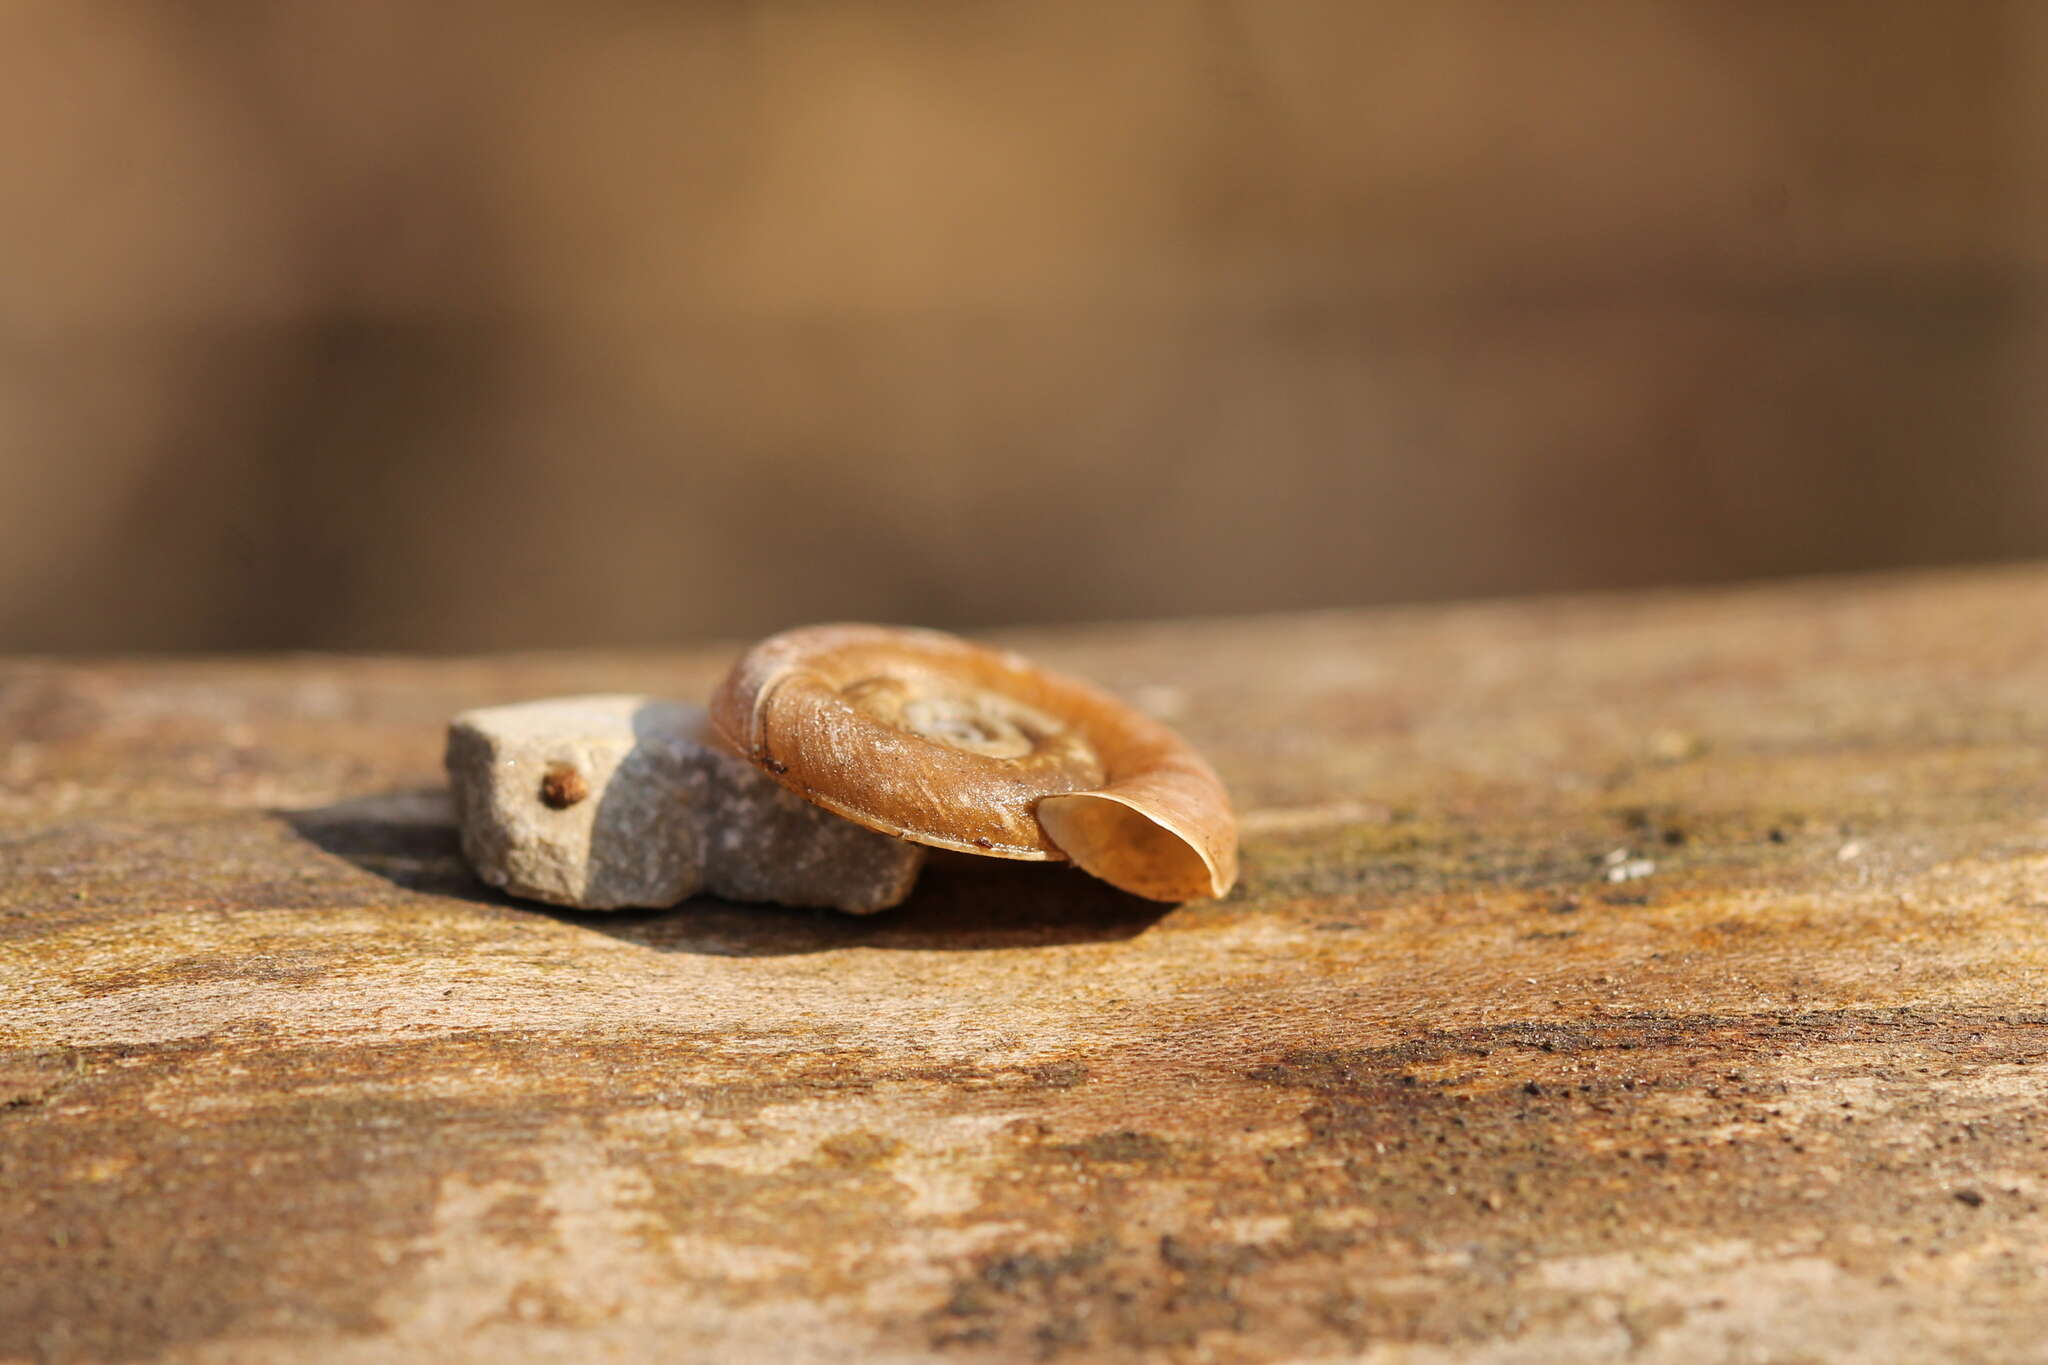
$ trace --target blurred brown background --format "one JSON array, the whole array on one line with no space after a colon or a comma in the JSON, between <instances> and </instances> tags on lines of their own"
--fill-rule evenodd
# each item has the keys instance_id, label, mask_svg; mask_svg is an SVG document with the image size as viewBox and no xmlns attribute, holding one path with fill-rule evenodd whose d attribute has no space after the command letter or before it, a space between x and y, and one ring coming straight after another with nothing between
<instances>
[{"instance_id":1,"label":"blurred brown background","mask_svg":"<svg viewBox=\"0 0 2048 1365\"><path fill-rule=\"evenodd\" d=\"M841 616L986 626L1683 581L2047 554L2048 2L1677 0L847 0L843 3L446 0L0 0L0 649L479 647L663 642Z\"/></svg>"}]
</instances>

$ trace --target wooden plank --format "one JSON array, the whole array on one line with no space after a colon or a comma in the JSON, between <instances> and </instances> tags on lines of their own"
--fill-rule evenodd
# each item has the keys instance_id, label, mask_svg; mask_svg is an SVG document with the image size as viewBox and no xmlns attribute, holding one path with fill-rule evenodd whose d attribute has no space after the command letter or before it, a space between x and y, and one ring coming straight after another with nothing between
<instances>
[{"instance_id":1,"label":"wooden plank","mask_svg":"<svg viewBox=\"0 0 2048 1365\"><path fill-rule=\"evenodd\" d=\"M504 902L467 879L439 804L438 727L458 707L575 690L705 691L732 651L464 660L14 661L0 675L0 1358L38 1360L1050 1359L1388 1360L2048 1359L2048 569L1071 632L1017 641L1167 714L1215 758L1248 814L1245 884L1228 902L1155 908L1057 868L962 859L936 866L910 906L872 920L701 903L672 913L574 916Z\"/></svg>"}]
</instances>

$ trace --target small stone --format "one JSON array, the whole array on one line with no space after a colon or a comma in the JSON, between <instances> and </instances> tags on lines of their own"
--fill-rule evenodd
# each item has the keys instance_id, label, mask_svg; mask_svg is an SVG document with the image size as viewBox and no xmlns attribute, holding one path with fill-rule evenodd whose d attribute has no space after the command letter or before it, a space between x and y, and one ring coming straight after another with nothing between
<instances>
[{"instance_id":1,"label":"small stone","mask_svg":"<svg viewBox=\"0 0 2048 1365\"><path fill-rule=\"evenodd\" d=\"M703 827L704 889L710 894L732 900L834 908L864 914L894 906L908 896L928 853L923 846L868 829L817 807L780 786L743 758L716 747L706 747L704 758L711 817Z\"/></svg>"},{"instance_id":2,"label":"small stone","mask_svg":"<svg viewBox=\"0 0 2048 1365\"><path fill-rule=\"evenodd\" d=\"M910 893L925 856L923 848L865 829L811 805L707 739L702 708L630 695L600 695L483 708L461 714L450 724L446 757L465 855L483 880L519 896L580 909L665 908L701 891L732 899L870 912L898 904Z\"/></svg>"},{"instance_id":3,"label":"small stone","mask_svg":"<svg viewBox=\"0 0 2048 1365\"><path fill-rule=\"evenodd\" d=\"M666 907L696 892L702 884L701 811L694 810L693 788L701 785L701 746L695 735L702 716L692 708L630 696L590 696L479 709L456 716L449 729L446 759L465 854L482 879L519 896L580 908ZM573 772L583 796L572 803L564 774Z\"/></svg>"},{"instance_id":4,"label":"small stone","mask_svg":"<svg viewBox=\"0 0 2048 1365\"><path fill-rule=\"evenodd\" d=\"M1648 877L1655 874L1657 866L1653 860L1631 857L1628 849L1617 849L1610 852L1603 860L1606 880L1611 883L1620 883Z\"/></svg>"},{"instance_id":5,"label":"small stone","mask_svg":"<svg viewBox=\"0 0 2048 1365\"><path fill-rule=\"evenodd\" d=\"M587 798L589 794L588 783L574 766L566 763L551 764L543 777L540 789L540 798L543 804L554 810L562 810Z\"/></svg>"}]
</instances>

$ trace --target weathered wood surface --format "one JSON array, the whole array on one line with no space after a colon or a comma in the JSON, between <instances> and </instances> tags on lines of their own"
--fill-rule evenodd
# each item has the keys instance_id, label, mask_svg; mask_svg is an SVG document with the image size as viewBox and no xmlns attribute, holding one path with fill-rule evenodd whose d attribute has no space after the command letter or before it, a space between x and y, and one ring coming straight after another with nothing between
<instances>
[{"instance_id":1,"label":"weathered wood surface","mask_svg":"<svg viewBox=\"0 0 2048 1365\"><path fill-rule=\"evenodd\" d=\"M504 902L467 879L437 801L440 724L456 708L580 689L702 694L730 655L12 665L0 683L0 1358L40 1360L1126 1359L1443 1361L2048 1360L2048 571L2013 571L1635 599L1498 605L1057 634L1022 643L1168 714L1215 758L1249 815L1244 886L1228 902L1157 909L1049 867L964 860L936 868L909 907L871 920L703 904L664 914L570 916Z\"/></svg>"}]
</instances>

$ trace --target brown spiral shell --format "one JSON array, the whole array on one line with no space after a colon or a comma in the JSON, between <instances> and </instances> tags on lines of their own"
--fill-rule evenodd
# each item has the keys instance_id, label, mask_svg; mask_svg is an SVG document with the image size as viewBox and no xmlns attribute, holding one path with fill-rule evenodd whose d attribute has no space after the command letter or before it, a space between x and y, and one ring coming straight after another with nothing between
<instances>
[{"instance_id":1,"label":"brown spiral shell","mask_svg":"<svg viewBox=\"0 0 2048 1365\"><path fill-rule=\"evenodd\" d=\"M1087 683L1038 668L1019 656L925 629L849 624L806 627L770 637L747 652L719 687L711 706L712 723L725 740L788 788L849 820L914 841L973 854L1036 860L1068 859L1127 891L1165 901L1224 895L1236 877L1236 822L1220 778L1175 732Z\"/></svg>"}]
</instances>

